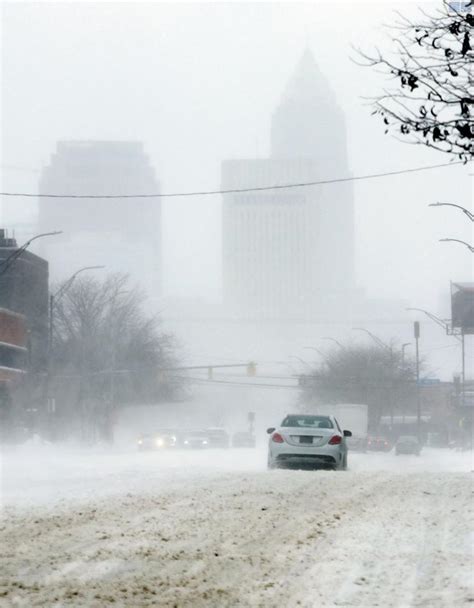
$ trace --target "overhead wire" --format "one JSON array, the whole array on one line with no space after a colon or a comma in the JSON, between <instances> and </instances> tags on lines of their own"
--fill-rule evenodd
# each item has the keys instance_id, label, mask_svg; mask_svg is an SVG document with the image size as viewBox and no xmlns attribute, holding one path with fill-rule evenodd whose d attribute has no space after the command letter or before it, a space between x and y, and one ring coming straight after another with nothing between
<instances>
[{"instance_id":1,"label":"overhead wire","mask_svg":"<svg viewBox=\"0 0 474 608\"><path fill-rule=\"evenodd\" d=\"M200 382L210 384L220 384L236 386L240 386L252 388L269 388L288 389L292 390L301 388L297 385L287 385L277 384L249 382L228 381L224 380L218 380L185 376L187 377L185 379L197 382Z\"/></svg>"},{"instance_id":2,"label":"overhead wire","mask_svg":"<svg viewBox=\"0 0 474 608\"><path fill-rule=\"evenodd\" d=\"M301 182L250 187L200 191L160 193L116 194L71 194L49 193L7 192L0 192L0 196L9 197L46 198L77 199L121 199L144 198L162 198L202 196L245 193L308 187L381 178L429 170L462 164L466 164L463 160L439 164L363 175L318 180L307 182Z\"/></svg>"}]
</instances>

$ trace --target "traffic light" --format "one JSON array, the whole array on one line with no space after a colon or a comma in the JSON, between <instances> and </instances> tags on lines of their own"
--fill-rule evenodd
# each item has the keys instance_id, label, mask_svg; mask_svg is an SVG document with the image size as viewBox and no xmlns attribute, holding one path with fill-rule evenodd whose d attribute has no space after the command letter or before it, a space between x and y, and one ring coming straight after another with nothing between
<instances>
[{"instance_id":1,"label":"traffic light","mask_svg":"<svg viewBox=\"0 0 474 608\"><path fill-rule=\"evenodd\" d=\"M256 376L256 363L254 362L249 362L247 366L247 376L254 377L252 376Z\"/></svg>"},{"instance_id":2,"label":"traffic light","mask_svg":"<svg viewBox=\"0 0 474 608\"><path fill-rule=\"evenodd\" d=\"M415 339L419 339L420 337L420 325L419 321L415 321L414 324L414 335Z\"/></svg>"}]
</instances>

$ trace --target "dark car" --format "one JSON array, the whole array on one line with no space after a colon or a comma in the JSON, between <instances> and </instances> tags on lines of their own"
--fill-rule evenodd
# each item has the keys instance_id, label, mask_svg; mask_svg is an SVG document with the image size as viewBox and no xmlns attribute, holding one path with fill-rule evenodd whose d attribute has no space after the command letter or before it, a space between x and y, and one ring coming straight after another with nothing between
<instances>
[{"instance_id":1,"label":"dark car","mask_svg":"<svg viewBox=\"0 0 474 608\"><path fill-rule=\"evenodd\" d=\"M204 432L207 437L209 441L209 447L214 448L229 448L229 435L224 429L220 428L212 428L207 428Z\"/></svg>"},{"instance_id":2,"label":"dark car","mask_svg":"<svg viewBox=\"0 0 474 608\"><path fill-rule=\"evenodd\" d=\"M256 438L254 434L250 432L246 431L240 431L242 432L237 432L233 434L232 441L232 447L237 448L256 448Z\"/></svg>"},{"instance_id":3,"label":"dark car","mask_svg":"<svg viewBox=\"0 0 474 608\"><path fill-rule=\"evenodd\" d=\"M401 436L397 441L395 445L395 455L406 454L411 454L419 456L421 450L421 446L416 436Z\"/></svg>"},{"instance_id":4,"label":"dark car","mask_svg":"<svg viewBox=\"0 0 474 608\"><path fill-rule=\"evenodd\" d=\"M172 429L161 429L151 433L142 434L138 439L137 443L139 450L155 450L173 448L178 447L178 436L176 431Z\"/></svg>"},{"instance_id":5,"label":"dark car","mask_svg":"<svg viewBox=\"0 0 474 608\"><path fill-rule=\"evenodd\" d=\"M385 437L381 436L370 436L367 440L367 451L380 451L387 452L391 450L392 446L391 442Z\"/></svg>"},{"instance_id":6,"label":"dark car","mask_svg":"<svg viewBox=\"0 0 474 608\"><path fill-rule=\"evenodd\" d=\"M188 449L206 449L210 447L210 440L207 434L203 431L187 431L182 436L181 447Z\"/></svg>"}]
</instances>

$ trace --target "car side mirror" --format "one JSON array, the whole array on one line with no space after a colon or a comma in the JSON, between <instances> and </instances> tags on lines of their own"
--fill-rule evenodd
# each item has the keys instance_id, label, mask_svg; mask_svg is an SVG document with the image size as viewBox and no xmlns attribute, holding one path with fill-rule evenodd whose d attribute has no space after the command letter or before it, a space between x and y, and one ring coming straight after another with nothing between
<instances>
[{"instance_id":1,"label":"car side mirror","mask_svg":"<svg viewBox=\"0 0 474 608\"><path fill-rule=\"evenodd\" d=\"M275 427L269 427L266 432L268 433L266 434L270 434L273 433L275 431Z\"/></svg>"},{"instance_id":2,"label":"car side mirror","mask_svg":"<svg viewBox=\"0 0 474 608\"><path fill-rule=\"evenodd\" d=\"M345 430L343 431L344 437L352 437L352 432L349 430Z\"/></svg>"}]
</instances>

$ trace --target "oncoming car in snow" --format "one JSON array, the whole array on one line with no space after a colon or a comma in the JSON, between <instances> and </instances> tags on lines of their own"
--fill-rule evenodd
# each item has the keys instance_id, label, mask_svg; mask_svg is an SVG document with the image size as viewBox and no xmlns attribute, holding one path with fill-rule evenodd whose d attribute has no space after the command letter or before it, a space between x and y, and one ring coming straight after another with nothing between
<instances>
[{"instance_id":1,"label":"oncoming car in snow","mask_svg":"<svg viewBox=\"0 0 474 608\"><path fill-rule=\"evenodd\" d=\"M182 447L188 449L206 449L210 447L210 441L208 436L204 432L198 431L189 431L191 432L184 433L182 437Z\"/></svg>"},{"instance_id":2,"label":"oncoming car in snow","mask_svg":"<svg viewBox=\"0 0 474 608\"><path fill-rule=\"evenodd\" d=\"M176 431L169 429L162 429L156 431L153 433L142 434L137 441L138 449L141 450L157 450L177 447L178 443L178 437Z\"/></svg>"},{"instance_id":3,"label":"oncoming car in snow","mask_svg":"<svg viewBox=\"0 0 474 608\"><path fill-rule=\"evenodd\" d=\"M294 465L299 467L326 468L345 470L347 466L347 450L346 438L352 435L351 431L341 429L334 416L294 414L286 416L278 428L270 427L266 432L270 434L268 448L268 468L271 469Z\"/></svg>"}]
</instances>

